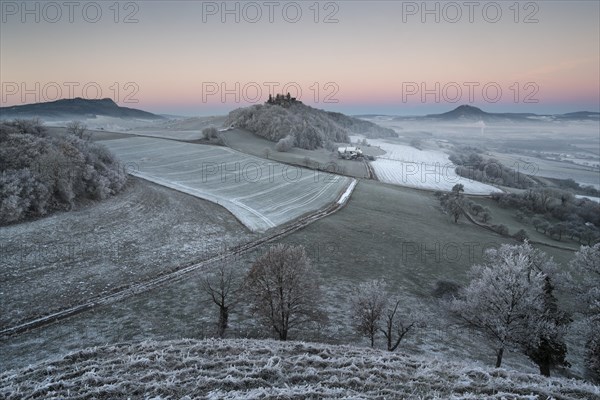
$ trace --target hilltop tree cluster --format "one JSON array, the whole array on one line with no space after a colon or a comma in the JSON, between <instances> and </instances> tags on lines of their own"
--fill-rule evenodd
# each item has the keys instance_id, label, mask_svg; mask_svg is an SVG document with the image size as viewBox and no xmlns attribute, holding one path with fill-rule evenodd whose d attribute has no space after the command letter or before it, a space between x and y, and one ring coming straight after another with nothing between
<instances>
[{"instance_id":1,"label":"hilltop tree cluster","mask_svg":"<svg viewBox=\"0 0 600 400\"><path fill-rule=\"evenodd\" d=\"M239 128L247 130L276 143L287 137L293 138L293 147L312 150L324 147L328 149L335 148L334 143L350 143L349 133L359 133L369 137L393 137L397 135L393 130L381 127L370 122L361 120L336 113L328 112L310 107L290 96L276 95L275 97L271 96L266 104L237 109L231 112L225 122L226 126L234 125Z\"/></svg>"},{"instance_id":2,"label":"hilltop tree cluster","mask_svg":"<svg viewBox=\"0 0 600 400\"><path fill-rule=\"evenodd\" d=\"M84 140L72 134L59 137L48 137L46 128L37 120L16 120L0 122L0 224L10 223L45 215L57 210L67 210L83 199L101 200L117 193L124 187L127 179L126 171L120 169L117 161L107 148L99 144ZM78 131L83 136L82 126L78 126Z\"/></svg>"},{"instance_id":3,"label":"hilltop tree cluster","mask_svg":"<svg viewBox=\"0 0 600 400\"><path fill-rule=\"evenodd\" d=\"M248 130L271 141L277 142L290 135L294 140L292 146L312 150L326 146L328 142L342 142L349 143L348 132L321 113L315 112L309 107L302 104L293 104L288 107L283 107L276 104L266 104L242 108L232 111L229 115L225 125L235 124L236 127Z\"/></svg>"},{"instance_id":4,"label":"hilltop tree cluster","mask_svg":"<svg viewBox=\"0 0 600 400\"><path fill-rule=\"evenodd\" d=\"M285 96L282 94L278 94L274 97L270 94L266 104L277 105L281 106L282 107L289 107L294 104L301 104L301 102L294 97L291 97L290 93L288 92Z\"/></svg>"}]
</instances>

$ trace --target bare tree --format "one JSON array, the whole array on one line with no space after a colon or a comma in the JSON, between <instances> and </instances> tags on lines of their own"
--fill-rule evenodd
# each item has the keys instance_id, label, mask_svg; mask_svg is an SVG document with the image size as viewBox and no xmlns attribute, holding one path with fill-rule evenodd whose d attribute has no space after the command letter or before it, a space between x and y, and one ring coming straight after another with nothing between
<instances>
[{"instance_id":1,"label":"bare tree","mask_svg":"<svg viewBox=\"0 0 600 400\"><path fill-rule=\"evenodd\" d=\"M249 299L254 311L260 318L264 325L272 328L280 340L287 340L290 330L322 319L324 314L319 310L321 294L318 274L312 266L303 246L298 246L279 244L272 247L255 261L246 278L245 287L249 295Z\"/></svg>"},{"instance_id":2,"label":"bare tree","mask_svg":"<svg viewBox=\"0 0 600 400\"><path fill-rule=\"evenodd\" d=\"M554 315L548 313L547 290L549 272L556 268L554 263L541 252L537 252L527 242L519 245L502 245L499 250L491 249L486 252L486 264L472 266L470 284L459 292L459 296L451 302L451 308L467 326L477 329L496 347L496 368L501 366L503 354L507 347L513 347L525 352L535 348L547 337L562 334L562 329L554 319ZM562 345L561 337L554 337L555 343ZM545 351L561 350L551 347ZM530 356L537 363L540 358ZM540 363L540 370L544 367Z\"/></svg>"},{"instance_id":3,"label":"bare tree","mask_svg":"<svg viewBox=\"0 0 600 400\"><path fill-rule=\"evenodd\" d=\"M66 127L67 133L72 134L82 139L84 138L84 135L87 129L86 125L80 121L72 121L68 123L67 123Z\"/></svg>"},{"instance_id":4,"label":"bare tree","mask_svg":"<svg viewBox=\"0 0 600 400\"><path fill-rule=\"evenodd\" d=\"M395 351L408 333L424 326L424 322L419 318L413 315L408 315L402 316L400 313L400 309L401 299L396 299L390 302L385 312L384 321L385 319L385 328L380 329L385 336L388 351Z\"/></svg>"},{"instance_id":5,"label":"bare tree","mask_svg":"<svg viewBox=\"0 0 600 400\"><path fill-rule=\"evenodd\" d=\"M229 313L238 300L238 295L242 287L242 284L234 267L224 262L220 264L215 278L211 279L207 277L202 280L201 285L202 290L210 296L213 303L217 305L219 309L219 315L217 325L217 336L223 337L228 326Z\"/></svg>"},{"instance_id":6,"label":"bare tree","mask_svg":"<svg viewBox=\"0 0 600 400\"><path fill-rule=\"evenodd\" d=\"M386 285L384 281L380 280L373 280L360 284L356 293L352 300L352 317L355 329L358 333L363 335L370 339L371 347L374 347L375 334L380 330L380 324L387 302Z\"/></svg>"}]
</instances>

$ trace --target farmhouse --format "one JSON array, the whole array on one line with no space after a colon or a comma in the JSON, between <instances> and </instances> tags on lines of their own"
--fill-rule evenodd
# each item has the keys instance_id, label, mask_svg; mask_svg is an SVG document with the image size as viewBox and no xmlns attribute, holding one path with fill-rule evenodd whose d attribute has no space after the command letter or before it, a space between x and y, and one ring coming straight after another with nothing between
<instances>
[{"instance_id":1,"label":"farmhouse","mask_svg":"<svg viewBox=\"0 0 600 400\"><path fill-rule=\"evenodd\" d=\"M338 155L340 158L347 159L355 159L359 158L363 156L362 150L358 147L339 147L338 150Z\"/></svg>"}]
</instances>

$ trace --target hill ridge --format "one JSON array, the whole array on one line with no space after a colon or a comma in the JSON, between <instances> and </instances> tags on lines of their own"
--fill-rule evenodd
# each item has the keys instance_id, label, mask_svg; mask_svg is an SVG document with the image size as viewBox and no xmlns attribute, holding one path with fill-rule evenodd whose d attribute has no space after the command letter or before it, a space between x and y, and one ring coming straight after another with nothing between
<instances>
[{"instance_id":1,"label":"hill ridge","mask_svg":"<svg viewBox=\"0 0 600 400\"><path fill-rule=\"evenodd\" d=\"M86 118L100 116L105 116L121 118L156 119L164 119L164 117L142 110L120 106L110 98L94 99L87 99L79 97L68 99L61 99L53 101L28 104L4 107L0 107L0 119L39 117L43 119L48 118Z\"/></svg>"}]
</instances>

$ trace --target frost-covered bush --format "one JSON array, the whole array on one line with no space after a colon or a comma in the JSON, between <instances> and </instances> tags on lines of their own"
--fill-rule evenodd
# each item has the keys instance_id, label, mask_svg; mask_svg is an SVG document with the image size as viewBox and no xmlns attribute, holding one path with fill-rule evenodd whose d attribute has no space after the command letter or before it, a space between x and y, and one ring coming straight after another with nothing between
<instances>
[{"instance_id":1,"label":"frost-covered bush","mask_svg":"<svg viewBox=\"0 0 600 400\"><path fill-rule=\"evenodd\" d=\"M218 136L218 132L216 128L214 127L210 127L203 129L202 133L204 138L206 139L217 138Z\"/></svg>"},{"instance_id":2,"label":"frost-covered bush","mask_svg":"<svg viewBox=\"0 0 600 400\"><path fill-rule=\"evenodd\" d=\"M19 221L27 218L41 216L53 211L71 208L77 201L85 198L92 199L104 199L119 192L125 184L127 177L125 171L119 168L117 160L104 146L83 140L72 135L56 138L46 136L45 129L37 120L17 120L0 124L0 224L4 224Z\"/></svg>"},{"instance_id":3,"label":"frost-covered bush","mask_svg":"<svg viewBox=\"0 0 600 400\"><path fill-rule=\"evenodd\" d=\"M287 152L293 148L295 139L293 136L287 136L284 138L280 139L277 143L275 147L278 152Z\"/></svg>"}]
</instances>

